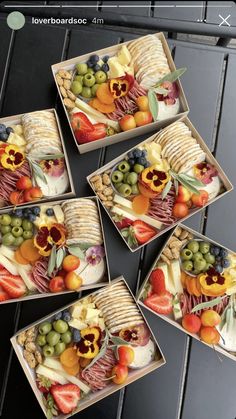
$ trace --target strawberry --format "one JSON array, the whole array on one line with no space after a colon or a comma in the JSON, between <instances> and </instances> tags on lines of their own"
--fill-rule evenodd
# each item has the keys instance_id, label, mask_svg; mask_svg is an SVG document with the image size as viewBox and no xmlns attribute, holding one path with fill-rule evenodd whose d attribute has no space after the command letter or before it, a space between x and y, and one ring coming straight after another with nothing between
<instances>
[{"instance_id":1,"label":"strawberry","mask_svg":"<svg viewBox=\"0 0 236 419\"><path fill-rule=\"evenodd\" d=\"M9 298L8 294L1 288L0 291L0 302L8 300Z\"/></svg>"},{"instance_id":2,"label":"strawberry","mask_svg":"<svg viewBox=\"0 0 236 419\"><path fill-rule=\"evenodd\" d=\"M15 276L11 274L6 270L5 271L1 270L0 273L0 285L7 294L8 294L9 298L17 298L21 297L25 294L27 290L25 284L21 278L20 276Z\"/></svg>"},{"instance_id":3,"label":"strawberry","mask_svg":"<svg viewBox=\"0 0 236 419\"><path fill-rule=\"evenodd\" d=\"M165 278L162 269L158 268L157 268L153 270L150 276L150 282L152 286L152 289L155 294L160 295L166 291L165 282Z\"/></svg>"},{"instance_id":4,"label":"strawberry","mask_svg":"<svg viewBox=\"0 0 236 419\"><path fill-rule=\"evenodd\" d=\"M133 228L134 234L139 244L143 244L147 242L153 237L157 234L155 229L150 226L146 223L140 220L135 220L133 223Z\"/></svg>"},{"instance_id":5,"label":"strawberry","mask_svg":"<svg viewBox=\"0 0 236 419\"><path fill-rule=\"evenodd\" d=\"M92 131L94 130L93 125L85 114L81 112L75 112L77 113L73 113L71 117L71 124L73 131L79 130L84 131Z\"/></svg>"},{"instance_id":6,"label":"strawberry","mask_svg":"<svg viewBox=\"0 0 236 419\"><path fill-rule=\"evenodd\" d=\"M160 314L170 314L172 311L172 294L167 291L161 295L154 294L144 300L144 304L146 305L154 311Z\"/></svg>"},{"instance_id":7,"label":"strawberry","mask_svg":"<svg viewBox=\"0 0 236 419\"><path fill-rule=\"evenodd\" d=\"M121 229L126 228L133 224L133 221L126 217L120 216L122 215L117 215L115 214L112 218L119 230L123 230Z\"/></svg>"},{"instance_id":8,"label":"strawberry","mask_svg":"<svg viewBox=\"0 0 236 419\"><path fill-rule=\"evenodd\" d=\"M77 385L73 384L66 384L64 385L53 385L50 390L51 393L57 406L62 413L67 414L71 413L77 406L80 398L80 389Z\"/></svg>"},{"instance_id":9,"label":"strawberry","mask_svg":"<svg viewBox=\"0 0 236 419\"><path fill-rule=\"evenodd\" d=\"M75 131L75 135L76 139L79 144L83 144L89 142L95 141L102 138L106 137L107 133L106 126L104 123L98 123L93 125L93 131L87 131L80 129L79 129Z\"/></svg>"}]
</instances>

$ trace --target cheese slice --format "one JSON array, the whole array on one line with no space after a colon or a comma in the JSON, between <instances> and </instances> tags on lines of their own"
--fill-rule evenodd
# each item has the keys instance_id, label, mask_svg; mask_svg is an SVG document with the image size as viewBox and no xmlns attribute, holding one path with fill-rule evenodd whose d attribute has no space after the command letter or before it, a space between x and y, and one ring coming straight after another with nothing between
<instances>
[{"instance_id":1,"label":"cheese slice","mask_svg":"<svg viewBox=\"0 0 236 419\"><path fill-rule=\"evenodd\" d=\"M109 79L114 78L116 78L124 76L125 74L123 67L118 60L118 58L116 57L110 57L108 61L109 68L108 77Z\"/></svg>"},{"instance_id":2,"label":"cheese slice","mask_svg":"<svg viewBox=\"0 0 236 419\"><path fill-rule=\"evenodd\" d=\"M119 63L122 65L128 65L130 62L132 58L130 53L126 45L123 45L117 55Z\"/></svg>"},{"instance_id":3,"label":"cheese slice","mask_svg":"<svg viewBox=\"0 0 236 419\"><path fill-rule=\"evenodd\" d=\"M123 216L128 218L133 221L138 220L136 219L141 220L157 229L159 229L162 227L162 223L155 219L146 215L140 215L140 214L136 216L133 210L132 210L128 208L124 208L116 206L113 206L111 210L112 212Z\"/></svg>"},{"instance_id":4,"label":"cheese slice","mask_svg":"<svg viewBox=\"0 0 236 419\"><path fill-rule=\"evenodd\" d=\"M79 305L74 305L71 311L71 314L72 318L77 319L79 320L81 316L82 312L85 308L85 306L81 304L77 304Z\"/></svg>"},{"instance_id":5,"label":"cheese slice","mask_svg":"<svg viewBox=\"0 0 236 419\"><path fill-rule=\"evenodd\" d=\"M183 293L183 289L181 281L181 273L179 260L174 260L170 262L169 269L169 275L174 285L175 291L175 293Z\"/></svg>"},{"instance_id":6,"label":"cheese slice","mask_svg":"<svg viewBox=\"0 0 236 419\"><path fill-rule=\"evenodd\" d=\"M158 263L158 268L160 268L163 272L165 278L165 282L166 290L170 292L171 294L175 294L175 287L171 277L170 276L168 271L168 267L166 263Z\"/></svg>"},{"instance_id":7,"label":"cheese slice","mask_svg":"<svg viewBox=\"0 0 236 419\"><path fill-rule=\"evenodd\" d=\"M81 330L87 327L87 323L80 321L82 320L77 319L73 319L68 322L69 326L79 330Z\"/></svg>"},{"instance_id":8,"label":"cheese slice","mask_svg":"<svg viewBox=\"0 0 236 419\"><path fill-rule=\"evenodd\" d=\"M88 320L93 318L99 316L100 312L100 310L92 308L87 308L86 315L86 320Z\"/></svg>"}]
</instances>

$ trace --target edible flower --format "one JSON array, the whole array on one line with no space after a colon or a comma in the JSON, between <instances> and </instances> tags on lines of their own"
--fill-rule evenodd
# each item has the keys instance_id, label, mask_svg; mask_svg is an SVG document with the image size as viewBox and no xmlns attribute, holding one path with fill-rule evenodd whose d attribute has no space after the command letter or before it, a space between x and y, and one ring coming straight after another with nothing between
<instances>
[{"instance_id":1,"label":"edible flower","mask_svg":"<svg viewBox=\"0 0 236 419\"><path fill-rule=\"evenodd\" d=\"M112 95L115 99L117 99L127 94L129 90L129 83L127 80L123 79L118 79L118 78L116 79L111 79L110 82L110 91Z\"/></svg>"},{"instance_id":2,"label":"edible flower","mask_svg":"<svg viewBox=\"0 0 236 419\"><path fill-rule=\"evenodd\" d=\"M94 266L95 265L99 264L101 260L105 255L105 252L103 247L99 245L98 245L88 248L85 254L86 258L86 262Z\"/></svg>"},{"instance_id":3,"label":"edible flower","mask_svg":"<svg viewBox=\"0 0 236 419\"><path fill-rule=\"evenodd\" d=\"M64 159L62 158L55 158L57 159L47 160L41 160L40 163L39 163L44 173L48 174L50 176L54 177L58 177L62 175L65 169Z\"/></svg>"},{"instance_id":4,"label":"edible flower","mask_svg":"<svg viewBox=\"0 0 236 419\"><path fill-rule=\"evenodd\" d=\"M83 358L92 359L96 357L99 352L100 328L94 327L88 328L90 327L81 330L81 340L78 342L77 347L77 355L83 357Z\"/></svg>"},{"instance_id":5,"label":"edible flower","mask_svg":"<svg viewBox=\"0 0 236 419\"><path fill-rule=\"evenodd\" d=\"M200 284L202 294L213 297L221 296L226 293L227 288L231 286L231 277L229 274L225 273L221 274L217 272L214 268L211 268L206 272L198 275L198 279Z\"/></svg>"},{"instance_id":6,"label":"edible flower","mask_svg":"<svg viewBox=\"0 0 236 419\"><path fill-rule=\"evenodd\" d=\"M156 169L156 165L154 165L147 168L142 172L141 177L142 181L150 187L152 191L160 193L164 188L166 184L169 180L170 179L170 175L166 172L162 171Z\"/></svg>"},{"instance_id":7,"label":"edible flower","mask_svg":"<svg viewBox=\"0 0 236 419\"><path fill-rule=\"evenodd\" d=\"M6 146L0 156L0 162L2 167L9 170L14 171L18 168L23 164L25 160L25 156L24 155L18 146L14 145L11 144Z\"/></svg>"},{"instance_id":8,"label":"edible flower","mask_svg":"<svg viewBox=\"0 0 236 419\"><path fill-rule=\"evenodd\" d=\"M206 162L202 162L194 166L194 173L195 177L201 181L205 184L209 184L211 183L213 179L212 178L218 175L218 173L215 167L210 164Z\"/></svg>"},{"instance_id":9,"label":"edible flower","mask_svg":"<svg viewBox=\"0 0 236 419\"><path fill-rule=\"evenodd\" d=\"M158 101L163 101L168 105L170 105L175 104L176 100L177 99L179 95L179 91L178 86L176 82L164 81L159 87L163 89L167 90L167 92L162 94L158 93L157 94Z\"/></svg>"},{"instance_id":10,"label":"edible flower","mask_svg":"<svg viewBox=\"0 0 236 419\"><path fill-rule=\"evenodd\" d=\"M34 238L34 244L39 250L40 255L45 256L49 256L54 245L59 246L63 245L65 242L65 229L63 225L58 223L53 223L50 227L50 225L41 225L37 233Z\"/></svg>"}]
</instances>

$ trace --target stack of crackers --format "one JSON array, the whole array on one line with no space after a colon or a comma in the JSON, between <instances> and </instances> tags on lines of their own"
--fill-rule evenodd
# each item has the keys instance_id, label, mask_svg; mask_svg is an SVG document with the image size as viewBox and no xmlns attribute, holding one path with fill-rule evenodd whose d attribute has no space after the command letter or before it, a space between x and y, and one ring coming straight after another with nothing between
<instances>
[{"instance_id":1,"label":"stack of crackers","mask_svg":"<svg viewBox=\"0 0 236 419\"><path fill-rule=\"evenodd\" d=\"M67 245L77 244L82 243L88 243L92 245L101 245L103 242L103 238L98 209L96 203L92 199L86 198L78 198L62 203L61 207L64 213L65 218L64 222L67 232Z\"/></svg>"},{"instance_id":2,"label":"stack of crackers","mask_svg":"<svg viewBox=\"0 0 236 419\"><path fill-rule=\"evenodd\" d=\"M94 301L96 305L101 311L104 318L105 323L108 329L111 334L116 333L125 328L134 327L144 323L143 318L135 303L133 298L126 287L123 282L119 282L105 288L105 289L99 291L99 294L95 297Z\"/></svg>"},{"instance_id":3,"label":"stack of crackers","mask_svg":"<svg viewBox=\"0 0 236 419\"><path fill-rule=\"evenodd\" d=\"M153 86L163 77L171 71L168 64L167 58L164 51L161 41L154 35L148 35L137 40L132 41L128 44L128 48L132 58L131 64L133 65L136 79L139 84L145 88L148 89Z\"/></svg>"},{"instance_id":4,"label":"stack of crackers","mask_svg":"<svg viewBox=\"0 0 236 419\"><path fill-rule=\"evenodd\" d=\"M161 145L162 149L161 153L162 157L166 159L173 170L178 173L184 172L188 172L193 166L204 161L205 161L206 155L197 141L192 135L191 131L184 122L179 121L174 123L160 131L156 136L154 140L157 143Z\"/></svg>"},{"instance_id":5,"label":"stack of crackers","mask_svg":"<svg viewBox=\"0 0 236 419\"><path fill-rule=\"evenodd\" d=\"M27 143L26 147L26 151L30 156L39 155L58 154L62 153L61 141L57 125L56 119L53 113L48 111L37 111L30 113L24 114L22 117L22 122L25 139Z\"/></svg>"}]
</instances>

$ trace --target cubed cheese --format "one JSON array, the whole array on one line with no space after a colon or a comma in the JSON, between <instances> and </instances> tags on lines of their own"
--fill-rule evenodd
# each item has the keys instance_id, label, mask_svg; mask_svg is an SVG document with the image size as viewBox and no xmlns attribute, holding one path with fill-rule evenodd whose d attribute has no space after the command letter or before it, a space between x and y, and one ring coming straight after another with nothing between
<instances>
[{"instance_id":1,"label":"cubed cheese","mask_svg":"<svg viewBox=\"0 0 236 419\"><path fill-rule=\"evenodd\" d=\"M88 320L98 316L100 314L100 310L92 308L87 308L86 315L86 320Z\"/></svg>"},{"instance_id":2,"label":"cubed cheese","mask_svg":"<svg viewBox=\"0 0 236 419\"><path fill-rule=\"evenodd\" d=\"M124 76L125 74L123 67L119 62L117 58L118 57L112 57L108 60L109 70L108 75L109 79L114 78L116 78Z\"/></svg>"},{"instance_id":3,"label":"cubed cheese","mask_svg":"<svg viewBox=\"0 0 236 419\"><path fill-rule=\"evenodd\" d=\"M79 330L81 330L87 327L87 323L80 321L82 320L75 319L73 319L68 322L69 326L75 328Z\"/></svg>"},{"instance_id":4,"label":"cubed cheese","mask_svg":"<svg viewBox=\"0 0 236 419\"><path fill-rule=\"evenodd\" d=\"M77 304L79 305L74 305L71 312L71 316L76 319L80 319L81 313L83 308L84 308L82 304Z\"/></svg>"},{"instance_id":5,"label":"cubed cheese","mask_svg":"<svg viewBox=\"0 0 236 419\"><path fill-rule=\"evenodd\" d=\"M117 55L119 63L123 65L128 65L130 63L131 59L132 58L130 53L126 45L123 45Z\"/></svg>"}]
</instances>

